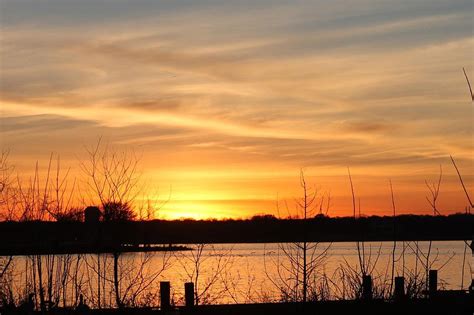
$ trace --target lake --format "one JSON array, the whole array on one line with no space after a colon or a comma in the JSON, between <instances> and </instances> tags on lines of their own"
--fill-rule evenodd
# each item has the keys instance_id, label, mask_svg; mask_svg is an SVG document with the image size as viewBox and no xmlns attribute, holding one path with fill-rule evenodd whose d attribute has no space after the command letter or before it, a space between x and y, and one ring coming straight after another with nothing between
<instances>
[{"instance_id":1,"label":"lake","mask_svg":"<svg viewBox=\"0 0 474 315\"><path fill-rule=\"evenodd\" d=\"M471 282L473 258L470 248L462 241L441 241L431 242L414 242L381 242L349 243L306 243L306 264L304 264L303 243L265 244L221 244L193 245L193 251L120 254L116 259L117 277L114 277L114 256L109 254L93 255L68 255L15 257L7 274L2 281L2 295L12 291L12 298L18 301L31 292L39 299L39 278L42 279L44 298L62 306L76 305L81 293L90 306L105 307L116 305L117 296L122 304L137 306L144 305L159 306L159 281L170 281L173 303L183 304L184 282L194 282L199 303L252 303L278 301L301 300L303 292L303 275L306 268L306 296L311 300L357 298L360 294L360 283L361 265L364 273L372 276L375 297L389 297L390 288L393 289L392 276L404 276L406 291L412 296L420 296L426 287L426 269L438 269L439 288L454 289L467 288Z\"/></svg>"}]
</instances>

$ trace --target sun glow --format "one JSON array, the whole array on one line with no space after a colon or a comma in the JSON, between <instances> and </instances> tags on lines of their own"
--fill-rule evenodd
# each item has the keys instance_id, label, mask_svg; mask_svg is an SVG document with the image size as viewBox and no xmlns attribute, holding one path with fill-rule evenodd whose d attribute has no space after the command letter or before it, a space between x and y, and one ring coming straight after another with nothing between
<instances>
[{"instance_id":1,"label":"sun glow","mask_svg":"<svg viewBox=\"0 0 474 315\"><path fill-rule=\"evenodd\" d=\"M158 218L174 220L177 219L192 219L196 220L211 219L222 219L235 217L241 215L238 213L233 213L222 208L222 206L205 202L207 201L186 201L176 202L170 201L168 205L163 206L158 212Z\"/></svg>"}]
</instances>

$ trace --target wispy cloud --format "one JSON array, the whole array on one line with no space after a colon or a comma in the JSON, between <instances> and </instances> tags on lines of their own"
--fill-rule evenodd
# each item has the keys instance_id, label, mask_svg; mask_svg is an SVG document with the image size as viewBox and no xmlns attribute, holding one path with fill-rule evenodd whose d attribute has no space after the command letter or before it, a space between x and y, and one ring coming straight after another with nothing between
<instances>
[{"instance_id":1,"label":"wispy cloud","mask_svg":"<svg viewBox=\"0 0 474 315\"><path fill-rule=\"evenodd\" d=\"M102 134L117 143L142 147L151 157L145 163L150 172L155 172L155 165L167 164L177 175L180 169L204 168L206 173L213 164L228 171L228 176L249 167L256 174L253 180L278 167L283 177L301 167L310 167L323 174L330 172L341 173L349 165L369 174L398 176L421 172L430 166L445 163L448 154L456 154L467 175L473 173L472 107L469 103L461 67L472 73L472 3L468 1L380 1L362 0L352 3L350 11L345 1L298 1L290 5L284 1L227 1L125 2L18 1L2 1L1 71L2 141L4 146L16 146L21 160L35 159L34 154L64 148L74 156L81 145Z\"/></svg>"}]
</instances>

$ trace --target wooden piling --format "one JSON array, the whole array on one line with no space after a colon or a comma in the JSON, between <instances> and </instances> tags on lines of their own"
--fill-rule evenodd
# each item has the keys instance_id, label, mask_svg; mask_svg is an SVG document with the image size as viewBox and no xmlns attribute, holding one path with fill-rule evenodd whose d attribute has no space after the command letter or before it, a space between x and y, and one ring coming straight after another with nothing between
<instances>
[{"instance_id":1,"label":"wooden piling","mask_svg":"<svg viewBox=\"0 0 474 315\"><path fill-rule=\"evenodd\" d=\"M170 309L170 282L168 281L164 281L160 282L160 306L162 310L166 310Z\"/></svg>"},{"instance_id":2,"label":"wooden piling","mask_svg":"<svg viewBox=\"0 0 474 315\"><path fill-rule=\"evenodd\" d=\"M429 292L430 296L434 296L435 295L437 291L438 277L438 271L436 270L429 270Z\"/></svg>"},{"instance_id":3,"label":"wooden piling","mask_svg":"<svg viewBox=\"0 0 474 315\"><path fill-rule=\"evenodd\" d=\"M372 299L372 280L370 275L364 275L362 281L362 297L363 299L368 300Z\"/></svg>"},{"instance_id":4,"label":"wooden piling","mask_svg":"<svg viewBox=\"0 0 474 315\"><path fill-rule=\"evenodd\" d=\"M193 307L194 305L195 298L194 295L194 283L190 282L186 282L188 283L185 283L185 306L188 307Z\"/></svg>"},{"instance_id":5,"label":"wooden piling","mask_svg":"<svg viewBox=\"0 0 474 315\"><path fill-rule=\"evenodd\" d=\"M404 278L405 277L395 277L395 281L394 298L396 300L401 300L405 298Z\"/></svg>"}]
</instances>

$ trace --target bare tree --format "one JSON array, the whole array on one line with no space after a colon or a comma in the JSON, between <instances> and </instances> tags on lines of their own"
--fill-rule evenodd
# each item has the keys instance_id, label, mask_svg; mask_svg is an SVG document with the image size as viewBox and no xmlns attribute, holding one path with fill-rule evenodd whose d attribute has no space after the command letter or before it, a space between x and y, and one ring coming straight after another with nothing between
<instances>
[{"instance_id":1,"label":"bare tree","mask_svg":"<svg viewBox=\"0 0 474 315\"><path fill-rule=\"evenodd\" d=\"M292 301L303 301L314 300L318 299L318 282L321 270L327 258L331 244L323 245L317 242L308 242L308 220L314 218L315 215L323 212L323 205L324 199L319 197L318 190L314 187L310 187L305 178L304 171L300 170L300 185L302 192L302 197L295 199L297 218L302 219L302 233L300 242L288 243L279 244L278 253L275 260L271 261L276 273L270 273L267 269L267 265L265 260L265 271L269 280L279 291L283 300ZM326 203L329 207L330 202ZM266 259L266 253L263 258Z\"/></svg>"},{"instance_id":2,"label":"bare tree","mask_svg":"<svg viewBox=\"0 0 474 315\"><path fill-rule=\"evenodd\" d=\"M119 150L110 147L106 144L102 144L102 140L100 138L94 147L86 148L87 158L79 164L85 176L85 183L88 190L89 200L93 203L98 202L104 211L109 206L109 211L116 211L120 212L119 216L126 214L132 214L129 210L141 190L140 182L141 174L138 168L140 160L133 151Z\"/></svg>"},{"instance_id":3,"label":"bare tree","mask_svg":"<svg viewBox=\"0 0 474 315\"><path fill-rule=\"evenodd\" d=\"M103 212L103 219L106 221L125 221L134 219L136 215L132 207L134 201L139 193L140 173L138 169L139 160L133 151L119 151L102 144L100 137L95 146L88 148L86 147L87 158L79 164L85 176L85 184L88 189L89 199L94 203L99 203ZM123 307L122 298L120 292L119 257L121 253L115 252L113 255L113 281L116 306ZM100 254L97 257L97 289L99 305L100 305L101 296L100 285L102 276L100 270Z\"/></svg>"},{"instance_id":4,"label":"bare tree","mask_svg":"<svg viewBox=\"0 0 474 315\"><path fill-rule=\"evenodd\" d=\"M79 164L86 178L84 183L90 192L87 199L99 204L102 210L103 220L112 222L133 220L138 217L135 207L137 200L144 188L139 167L140 158L131 150L120 150L104 144L100 138L94 147L86 148L87 158ZM137 305L145 292L157 282L155 281L170 264L170 258L168 254L164 255L161 267L152 272L148 271L151 264L153 255L149 253L143 253L138 261L138 255L124 255L119 251L115 251L111 256L111 262L112 274L108 274L106 263L108 259L107 255L97 255L96 267L93 268L97 276L97 300L100 307L107 289L110 285L115 305L120 308L129 305ZM154 213L156 204L149 201L146 208L148 219ZM144 208L139 207L140 214Z\"/></svg>"},{"instance_id":5,"label":"bare tree","mask_svg":"<svg viewBox=\"0 0 474 315\"><path fill-rule=\"evenodd\" d=\"M140 199L141 202L136 205L139 220L150 220L158 218L160 210L171 200L172 190L170 186L167 198L162 200L158 198L160 195L160 190L155 186L152 190L147 184L145 189L143 190L147 192Z\"/></svg>"},{"instance_id":6,"label":"bare tree","mask_svg":"<svg viewBox=\"0 0 474 315\"><path fill-rule=\"evenodd\" d=\"M424 181L430 193L430 196L427 196L426 199L431 207L433 212L433 216L440 215L440 213L437 207L437 201L439 196L441 181L442 183L442 167L440 164L439 169L439 174L438 178L437 183ZM432 247L432 240L430 240L429 243L427 252L426 256L425 269L426 283L426 287L428 285L429 270L431 266L430 262L430 258ZM428 287L425 288L428 289Z\"/></svg>"}]
</instances>

